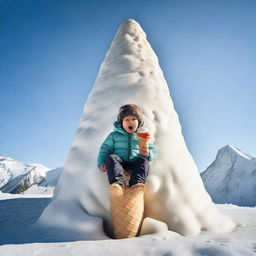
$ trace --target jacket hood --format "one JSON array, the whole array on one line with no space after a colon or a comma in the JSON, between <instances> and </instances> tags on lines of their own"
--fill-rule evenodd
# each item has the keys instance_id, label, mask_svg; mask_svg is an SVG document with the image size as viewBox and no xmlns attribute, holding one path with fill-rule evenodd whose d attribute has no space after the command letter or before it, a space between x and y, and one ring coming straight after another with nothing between
<instances>
[{"instance_id":1,"label":"jacket hood","mask_svg":"<svg viewBox=\"0 0 256 256\"><path fill-rule=\"evenodd\" d=\"M124 134L127 133L126 131L122 129L121 124L120 124L116 121L113 123L114 127L114 131L116 131Z\"/></svg>"}]
</instances>

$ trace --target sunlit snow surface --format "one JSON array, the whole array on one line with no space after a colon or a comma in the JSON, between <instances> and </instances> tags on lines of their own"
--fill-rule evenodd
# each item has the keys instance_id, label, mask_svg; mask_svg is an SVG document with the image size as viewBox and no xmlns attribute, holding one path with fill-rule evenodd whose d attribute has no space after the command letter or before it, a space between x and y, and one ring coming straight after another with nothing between
<instances>
[{"instance_id":1,"label":"sunlit snow surface","mask_svg":"<svg viewBox=\"0 0 256 256\"><path fill-rule=\"evenodd\" d=\"M95 83L85 105L78 130L74 137L71 149L68 156L63 173L56 189L55 199L46 209L40 219L40 223L47 225L54 225L88 233L83 236L89 239L102 239L105 235L102 223L104 218L106 231L111 231L110 211L108 193L108 183L106 173L101 173L96 166L96 161L100 145L106 137L113 129L112 123L116 120L117 113L120 106L127 103L133 103L138 104L142 107L147 125L152 134L153 140L159 151L159 158L152 163L150 174L148 178L145 199L145 216L166 223L169 229L183 235L191 236L199 234L203 230L219 233L232 231L236 226L231 219L222 214L212 202L210 197L205 190L197 168L193 159L186 146L181 130L181 126L170 95L169 90L156 56L147 40L146 35L138 23L133 20L128 20L121 25L101 66Z\"/></svg>"},{"instance_id":2,"label":"sunlit snow surface","mask_svg":"<svg viewBox=\"0 0 256 256\"><path fill-rule=\"evenodd\" d=\"M128 256L132 255L169 256L238 256L252 256L256 254L256 241L255 237L256 227L256 208L252 208L240 207L232 205L218 205L220 211L231 217L240 221L241 225L234 232L223 234L216 234L202 233L194 237L183 237L175 233L164 233L156 235L148 235L137 238L118 240L84 241L80 239L73 237L73 242L63 231L51 229L45 230L38 228L31 228L30 224L34 222L49 202L50 198L28 195L20 195L0 194L0 256L17 256L21 254L25 255L52 256L58 255L65 256L79 255L108 256ZM59 240L55 240L58 235Z\"/></svg>"}]
</instances>

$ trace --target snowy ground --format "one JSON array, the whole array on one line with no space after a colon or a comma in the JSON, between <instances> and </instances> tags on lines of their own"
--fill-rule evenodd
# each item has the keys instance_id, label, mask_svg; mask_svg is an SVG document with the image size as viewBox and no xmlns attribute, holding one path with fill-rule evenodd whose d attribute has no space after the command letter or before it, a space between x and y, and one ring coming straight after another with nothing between
<instances>
[{"instance_id":1,"label":"snowy ground","mask_svg":"<svg viewBox=\"0 0 256 256\"><path fill-rule=\"evenodd\" d=\"M205 233L195 237L183 237L175 233L171 232L159 235L150 235L138 238L119 240L81 241L81 235L78 240L74 234L72 238L70 236L66 236L59 230L38 230L31 225L39 216L50 201L50 197L43 195L16 195L0 194L0 256L7 256L20 255L21 251L23 255L45 255L49 256L54 255L103 255L107 256L124 255L154 255L169 256L173 255L192 256L202 255L217 256L226 255L230 256L241 255L256 255L256 208L242 207L231 205L218 205L219 209L233 219L240 222L241 226L231 233L216 235Z\"/></svg>"}]
</instances>

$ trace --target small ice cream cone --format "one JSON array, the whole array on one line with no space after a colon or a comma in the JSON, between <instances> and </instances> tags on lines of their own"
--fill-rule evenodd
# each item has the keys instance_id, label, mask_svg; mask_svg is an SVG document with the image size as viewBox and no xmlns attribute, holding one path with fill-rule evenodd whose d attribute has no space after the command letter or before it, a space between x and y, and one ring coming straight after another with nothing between
<instances>
[{"instance_id":1,"label":"small ice cream cone","mask_svg":"<svg viewBox=\"0 0 256 256\"><path fill-rule=\"evenodd\" d=\"M139 144L138 142L140 148L144 148L146 147L147 149L148 145L148 144L151 138L150 134L147 128L145 127L140 127L137 131L137 138L139 142Z\"/></svg>"},{"instance_id":2,"label":"small ice cream cone","mask_svg":"<svg viewBox=\"0 0 256 256\"><path fill-rule=\"evenodd\" d=\"M112 220L114 232L114 236L116 239L120 239L134 237L138 235L140 230L143 219L144 209L144 195L146 187L144 184L139 183L131 187L127 186L123 188L118 184L114 184L110 185L109 191L110 195L111 211Z\"/></svg>"},{"instance_id":3,"label":"small ice cream cone","mask_svg":"<svg viewBox=\"0 0 256 256\"><path fill-rule=\"evenodd\" d=\"M145 139L141 137L138 136L138 139L139 143L138 143L140 148L148 147L149 139Z\"/></svg>"}]
</instances>

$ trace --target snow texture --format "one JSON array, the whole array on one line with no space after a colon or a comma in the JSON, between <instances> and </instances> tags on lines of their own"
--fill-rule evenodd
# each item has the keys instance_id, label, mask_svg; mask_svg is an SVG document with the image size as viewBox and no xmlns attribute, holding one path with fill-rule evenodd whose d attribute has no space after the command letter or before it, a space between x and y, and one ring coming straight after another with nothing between
<instances>
[{"instance_id":1,"label":"snow texture","mask_svg":"<svg viewBox=\"0 0 256 256\"><path fill-rule=\"evenodd\" d=\"M228 217L222 214L217 208L206 191L195 163L185 144L178 116L175 110L170 96L168 87L159 64L158 59L147 40L145 33L136 21L129 19L120 26L100 68L96 81L84 107L84 111L80 121L79 128L76 133L62 174L55 192L54 199L45 210L40 218L39 223L46 225L58 225L62 227L83 231L85 239L106 239L105 230L109 236L111 228L110 208L108 194L108 182L106 173L99 172L96 161L100 145L106 137L113 129L112 123L116 120L117 112L121 105L134 102L142 107L147 125L152 135L152 139L159 150L159 157L151 165L151 170L147 182L147 190L145 196L145 216L167 224L169 230L187 236L193 236L198 234L203 230L220 233L232 231L235 227L234 222Z\"/></svg>"},{"instance_id":2,"label":"snow texture","mask_svg":"<svg viewBox=\"0 0 256 256\"><path fill-rule=\"evenodd\" d=\"M206 189L211 196L214 202L219 203L230 203L242 206L256 206L256 158L244 153L240 150L230 145L227 145L219 150L215 159L213 162L201 175Z\"/></svg>"},{"instance_id":3,"label":"snow texture","mask_svg":"<svg viewBox=\"0 0 256 256\"><path fill-rule=\"evenodd\" d=\"M1 256L19 256L21 253L25 255L50 256L60 255L63 256L91 255L96 256L119 256L121 251L122 256L138 255L163 256L218 256L253 256L256 252L256 244L255 237L256 221L255 216L256 212L256 208L240 207L232 205L218 205L219 210L231 217L240 221L243 224L233 232L224 234L212 234L204 232L195 237L184 237L172 232L166 232L164 225L155 225L157 221L146 219L146 227L151 229L152 235L145 235L138 238L134 238L119 240L83 241L74 237L67 239L66 233L59 234L50 230L34 229L30 226L38 217L49 202L50 198L34 195L6 194L0 194L0 253ZM158 226L158 230L151 228ZM58 240L55 239L58 234Z\"/></svg>"}]
</instances>

